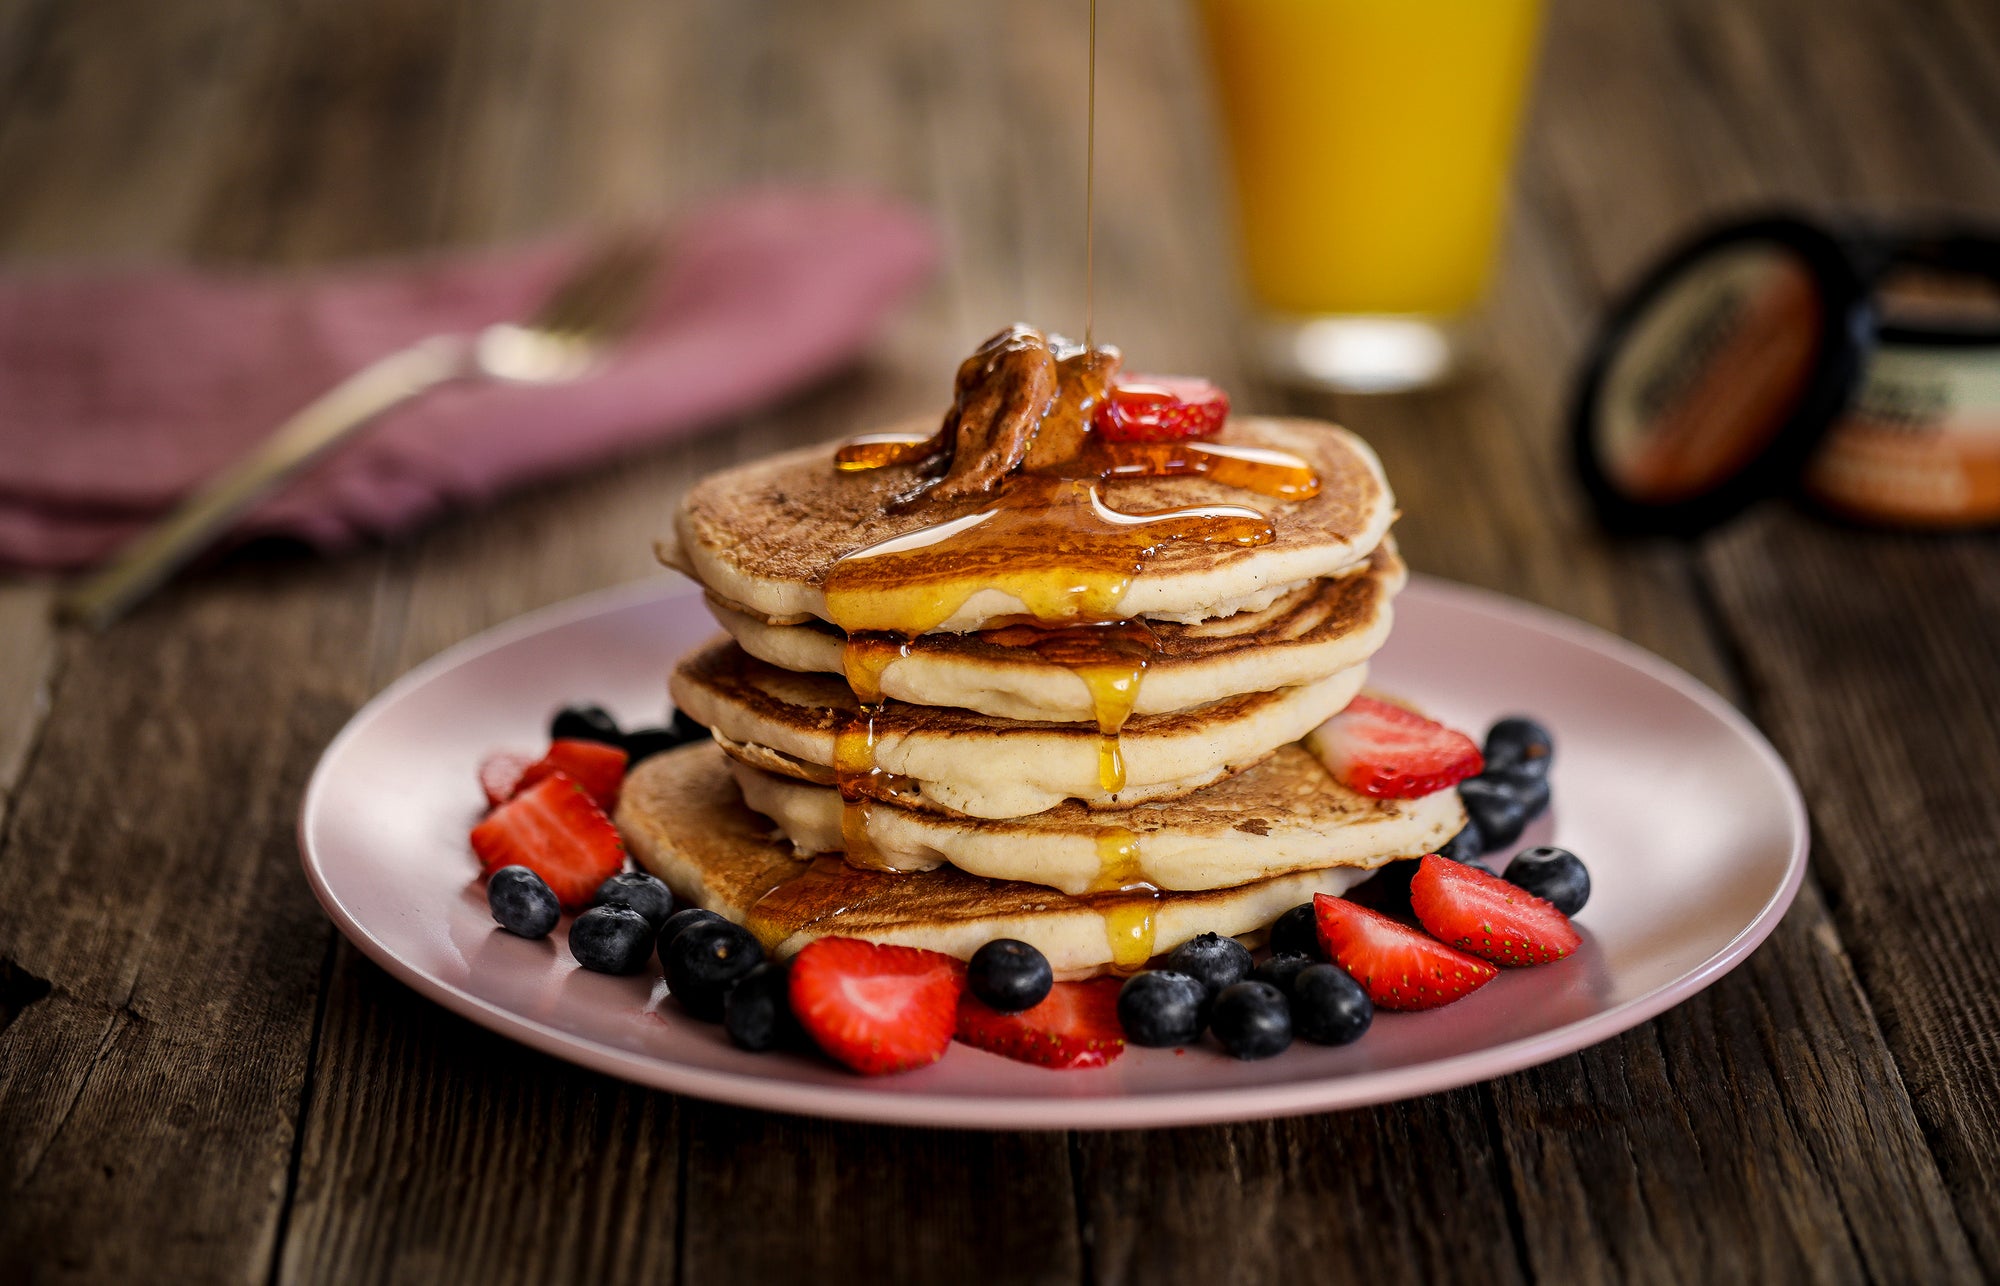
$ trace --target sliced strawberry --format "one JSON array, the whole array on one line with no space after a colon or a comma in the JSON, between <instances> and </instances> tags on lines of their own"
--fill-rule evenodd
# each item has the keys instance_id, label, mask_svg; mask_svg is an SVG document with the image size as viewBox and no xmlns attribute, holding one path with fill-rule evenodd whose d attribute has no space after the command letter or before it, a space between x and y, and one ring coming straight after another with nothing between
<instances>
[{"instance_id":1,"label":"sliced strawberry","mask_svg":"<svg viewBox=\"0 0 2000 1286\"><path fill-rule=\"evenodd\" d=\"M564 774L581 786L607 815L614 811L626 768L627 754L622 748L587 740L561 739L553 742L544 757L526 769L516 790L535 784L556 772Z\"/></svg>"},{"instance_id":2,"label":"sliced strawberry","mask_svg":"<svg viewBox=\"0 0 2000 1286\"><path fill-rule=\"evenodd\" d=\"M1229 399L1221 389L1205 380L1192 378L1139 376L1117 384L1097 407L1092 418L1095 429L1106 440L1116 442L1154 442L1211 436L1222 429L1229 411Z\"/></svg>"},{"instance_id":3,"label":"sliced strawberry","mask_svg":"<svg viewBox=\"0 0 2000 1286\"><path fill-rule=\"evenodd\" d=\"M1355 697L1345 709L1308 734L1307 743L1339 781L1360 793L1376 797L1417 798L1457 784L1481 771L1484 758L1472 739L1403 707L1364 695Z\"/></svg>"},{"instance_id":4,"label":"sliced strawberry","mask_svg":"<svg viewBox=\"0 0 2000 1286\"><path fill-rule=\"evenodd\" d=\"M909 947L879 945L856 939L834 937L813 941L796 956L790 968L789 991L793 1013L824 1051L857 1072L871 1075L907 1071L936 1062L950 1046L964 980L964 964L950 956Z\"/></svg>"},{"instance_id":5,"label":"sliced strawberry","mask_svg":"<svg viewBox=\"0 0 2000 1286\"><path fill-rule=\"evenodd\" d=\"M478 778L490 809L498 807L514 797L518 790L523 776L534 761L529 756L502 751L489 756L479 765Z\"/></svg>"},{"instance_id":6,"label":"sliced strawberry","mask_svg":"<svg viewBox=\"0 0 2000 1286\"><path fill-rule=\"evenodd\" d=\"M1431 855L1424 857L1411 882L1411 905L1418 919L1433 936L1493 963L1511 967L1525 967L1563 959L1576 951L1582 942L1566 916L1552 904L1511 883L1476 868Z\"/></svg>"},{"instance_id":7,"label":"sliced strawberry","mask_svg":"<svg viewBox=\"0 0 2000 1286\"><path fill-rule=\"evenodd\" d=\"M544 880L567 911L587 906L598 887L625 864L625 848L615 827L578 783L558 772L525 789L472 829L470 843L485 872L516 864L527 866Z\"/></svg>"},{"instance_id":8,"label":"sliced strawberry","mask_svg":"<svg viewBox=\"0 0 2000 1286\"><path fill-rule=\"evenodd\" d=\"M1117 1009L1121 981L1112 977L1082 982L1056 982L1045 999L1025 1011L1005 1014L995 1010L967 991L959 1001L956 1037L961 1042L1020 1061L1060 1070L1103 1067L1122 1053L1125 1043Z\"/></svg>"},{"instance_id":9,"label":"sliced strawberry","mask_svg":"<svg viewBox=\"0 0 2000 1286\"><path fill-rule=\"evenodd\" d=\"M1327 955L1360 982L1377 1007L1394 1010L1422 1010L1444 1006L1478 989L1498 974L1493 966L1367 908L1324 894L1315 894L1314 903L1320 942Z\"/></svg>"}]
</instances>

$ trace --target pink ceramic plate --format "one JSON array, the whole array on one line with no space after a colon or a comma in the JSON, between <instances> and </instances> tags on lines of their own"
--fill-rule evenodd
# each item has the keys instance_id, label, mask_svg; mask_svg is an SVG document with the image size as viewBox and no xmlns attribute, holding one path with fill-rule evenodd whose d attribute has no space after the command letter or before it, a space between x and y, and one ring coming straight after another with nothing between
<instances>
[{"instance_id":1,"label":"pink ceramic plate","mask_svg":"<svg viewBox=\"0 0 2000 1286\"><path fill-rule=\"evenodd\" d=\"M1765 739L1728 704L1676 668L1604 632L1494 595L1418 578L1399 600L1395 636L1376 662L1373 681L1467 730L1520 710L1545 721L1558 740L1553 807L1522 843L1562 843L1591 868L1595 893L1577 919L1586 947L1568 962L1503 975L1467 1001L1427 1014L1382 1014L1362 1041L1338 1050L1300 1044L1266 1062L1235 1063L1209 1041L1186 1051L1132 1049L1105 1070L1055 1073L959 1046L937 1065L905 1076L865 1080L808 1057L741 1053L716 1028L682 1016L658 978L597 976L574 967L559 932L541 943L516 939L493 926L465 837L482 804L474 768L494 748L539 749L550 712L569 701L599 700L626 722L659 721L669 663L715 630L696 592L678 578L663 578L547 610L458 646L406 675L362 710L323 755L300 817L304 868L329 916L364 953L419 992L495 1031L591 1068L663 1089L774 1110L897 1123L999 1128L1090 1128L1176 1125L1353 1107L1456 1087L1555 1058L1622 1032L1692 995L1747 957L1792 902L1806 865L1807 821L1794 780Z\"/></svg>"}]
</instances>

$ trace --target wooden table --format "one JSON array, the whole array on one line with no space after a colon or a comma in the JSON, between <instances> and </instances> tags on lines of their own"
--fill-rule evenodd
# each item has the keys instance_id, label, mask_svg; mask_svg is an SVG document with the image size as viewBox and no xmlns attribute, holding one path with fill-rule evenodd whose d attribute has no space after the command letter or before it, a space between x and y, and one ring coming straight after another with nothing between
<instances>
[{"instance_id":1,"label":"wooden table","mask_svg":"<svg viewBox=\"0 0 2000 1286\"><path fill-rule=\"evenodd\" d=\"M1815 818L1813 872L1786 922L1748 964L1690 1003L1598 1048L1498 1081L1374 1110L1229 1127L1073 1136L903 1131L776 1117L643 1091L528 1052L419 1000L347 947L321 915L296 866L292 821L313 759L354 708L402 670L469 633L551 601L649 572L648 540L688 480L725 463L938 406L957 356L1016 316L1075 328L1082 317L1082 0L660 3L656 0L306 0L22 0L0 7L0 245L12 259L105 254L288 264L518 236L607 209L670 207L720 186L781 176L864 181L934 209L950 245L938 280L855 372L703 438L441 522L415 540L329 559L254 552L195 576L101 638L48 631L45 583L12 583L0 606L0 1280L820 1281L1964 1281L2000 1272L2000 542L1843 531L1775 503L1697 546L1607 544L1583 514L1558 444L1566 382L1606 294L1691 220L1752 202L2000 215L2000 10L1984 0L1557 0L1478 376L1445 393L1332 408L1379 446L1405 505L1402 542L1416 567L1532 599L1621 632L1694 672L1749 710L1799 773ZM1106 0L1103 20L1098 328L1146 367L1213 372L1248 405L1284 403L1245 373L1211 126L1187 14L1157 0Z\"/></svg>"}]
</instances>

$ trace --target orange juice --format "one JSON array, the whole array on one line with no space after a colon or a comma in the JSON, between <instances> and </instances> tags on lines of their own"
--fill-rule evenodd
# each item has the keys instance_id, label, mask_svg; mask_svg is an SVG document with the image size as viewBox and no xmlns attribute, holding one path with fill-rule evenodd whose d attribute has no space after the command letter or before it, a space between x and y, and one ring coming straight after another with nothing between
<instances>
[{"instance_id":1,"label":"orange juice","mask_svg":"<svg viewBox=\"0 0 2000 1286\"><path fill-rule=\"evenodd\" d=\"M1484 292L1491 270L1511 157L1539 23L1541 0L1201 0L1235 172L1246 269L1253 295L1264 308L1289 315L1402 314L1448 317L1467 311Z\"/></svg>"}]
</instances>

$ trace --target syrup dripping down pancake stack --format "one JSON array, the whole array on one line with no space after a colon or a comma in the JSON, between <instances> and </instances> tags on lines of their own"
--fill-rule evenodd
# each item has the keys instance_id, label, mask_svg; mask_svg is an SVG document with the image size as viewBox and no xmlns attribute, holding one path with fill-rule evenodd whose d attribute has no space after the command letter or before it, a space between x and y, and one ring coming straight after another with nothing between
<instances>
[{"instance_id":1,"label":"syrup dripping down pancake stack","mask_svg":"<svg viewBox=\"0 0 2000 1286\"><path fill-rule=\"evenodd\" d=\"M1357 703L1406 574L1389 535L1395 503L1373 453L1345 429L1314 421L1229 416L1221 394L1203 383L1125 377L1116 350L1076 348L1020 325L994 336L960 367L953 406L936 432L883 433L784 455L708 477L685 498L660 557L701 580L726 636L683 659L670 682L677 706L712 729L713 741L646 760L627 781L617 819L635 856L683 897L745 923L782 956L830 934L921 946L965 957L996 936L1033 942L1063 977L1132 969L1202 931L1251 936L1315 892L1339 893L1383 863L1436 850L1464 824L1455 791L1389 798L1343 785L1327 722Z\"/></svg>"}]
</instances>

